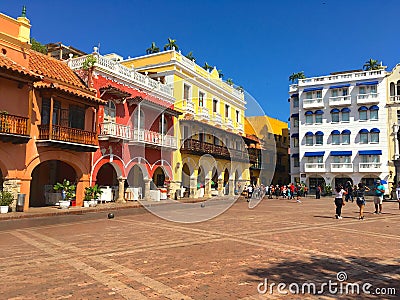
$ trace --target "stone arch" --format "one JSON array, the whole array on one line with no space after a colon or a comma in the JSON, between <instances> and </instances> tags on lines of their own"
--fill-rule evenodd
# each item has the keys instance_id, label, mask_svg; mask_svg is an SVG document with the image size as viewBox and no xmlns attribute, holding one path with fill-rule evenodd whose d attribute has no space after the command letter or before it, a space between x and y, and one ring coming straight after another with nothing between
<instances>
[{"instance_id":1,"label":"stone arch","mask_svg":"<svg viewBox=\"0 0 400 300\"><path fill-rule=\"evenodd\" d=\"M117 175L117 177L125 177L125 168L124 164L122 160L119 156L113 155L112 159L111 161L111 156L112 155L108 154L103 156L96 161L93 166L91 177L91 181L96 181L97 175L99 171L102 166L108 163L112 165Z\"/></svg>"},{"instance_id":2,"label":"stone arch","mask_svg":"<svg viewBox=\"0 0 400 300\"><path fill-rule=\"evenodd\" d=\"M148 180L150 177L151 166L150 165L146 159L142 157L136 157L132 159L127 163L126 171L126 175L129 176L129 174L132 168L136 166L140 168L143 174L143 178L144 180Z\"/></svg>"},{"instance_id":3,"label":"stone arch","mask_svg":"<svg viewBox=\"0 0 400 300\"><path fill-rule=\"evenodd\" d=\"M155 185L155 186L160 187L164 186L165 178L166 180L167 175L164 168L160 165L161 166L157 166L157 167L154 171L152 175L152 180Z\"/></svg>"},{"instance_id":4,"label":"stone arch","mask_svg":"<svg viewBox=\"0 0 400 300\"><path fill-rule=\"evenodd\" d=\"M350 176L346 175L338 175L334 177L333 188L334 188L338 185L346 186L346 184L349 180L354 185L353 180Z\"/></svg>"}]
</instances>

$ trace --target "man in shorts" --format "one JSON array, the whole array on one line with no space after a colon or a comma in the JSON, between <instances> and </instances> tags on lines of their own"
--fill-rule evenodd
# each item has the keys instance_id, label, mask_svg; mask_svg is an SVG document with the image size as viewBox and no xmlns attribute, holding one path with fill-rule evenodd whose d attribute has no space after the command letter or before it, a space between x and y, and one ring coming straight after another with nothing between
<instances>
[{"instance_id":1,"label":"man in shorts","mask_svg":"<svg viewBox=\"0 0 400 300\"><path fill-rule=\"evenodd\" d=\"M380 180L377 180L376 183L375 188L373 189L375 193L374 197L375 211L374 213L377 214L381 214L382 212L382 205L385 189L386 188L382 185Z\"/></svg>"}]
</instances>

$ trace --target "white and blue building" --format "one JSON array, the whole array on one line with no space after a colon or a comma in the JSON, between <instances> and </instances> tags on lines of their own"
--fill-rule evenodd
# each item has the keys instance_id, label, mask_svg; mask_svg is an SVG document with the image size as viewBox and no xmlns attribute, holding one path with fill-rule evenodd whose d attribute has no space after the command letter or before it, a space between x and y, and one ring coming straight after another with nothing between
<instances>
[{"instance_id":1,"label":"white and blue building","mask_svg":"<svg viewBox=\"0 0 400 300\"><path fill-rule=\"evenodd\" d=\"M297 84L291 85L289 89L290 99L290 128L291 178L292 182L305 182L312 192L317 185L329 185L334 186L350 181L354 184L362 182L369 186L373 186L375 179L389 180L388 133L387 124L388 120L386 104L387 96L387 71L381 69L368 71L352 71L335 73L325 76L300 79Z\"/></svg>"}]
</instances>

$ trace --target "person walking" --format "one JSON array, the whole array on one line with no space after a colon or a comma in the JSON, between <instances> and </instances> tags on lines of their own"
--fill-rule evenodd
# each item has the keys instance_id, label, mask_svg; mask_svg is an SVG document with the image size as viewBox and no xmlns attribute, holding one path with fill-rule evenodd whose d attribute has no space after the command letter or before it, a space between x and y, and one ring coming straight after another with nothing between
<instances>
[{"instance_id":1,"label":"person walking","mask_svg":"<svg viewBox=\"0 0 400 300\"><path fill-rule=\"evenodd\" d=\"M352 203L353 201L354 203L353 194L353 186L351 182L352 181L347 181L345 191L346 189L347 194L345 196L345 200L347 203L350 199Z\"/></svg>"},{"instance_id":2,"label":"person walking","mask_svg":"<svg viewBox=\"0 0 400 300\"><path fill-rule=\"evenodd\" d=\"M365 197L365 192L370 191L370 189L362 183L360 182L357 187L358 188L354 190L354 194L356 198L356 202L360 210L359 211L359 220L364 220L364 208L366 204Z\"/></svg>"},{"instance_id":3,"label":"person walking","mask_svg":"<svg viewBox=\"0 0 400 300\"><path fill-rule=\"evenodd\" d=\"M396 189L396 194L397 200L399 204L399 210L400 208L400 181L399 181L397 186Z\"/></svg>"},{"instance_id":4,"label":"person walking","mask_svg":"<svg viewBox=\"0 0 400 300\"><path fill-rule=\"evenodd\" d=\"M316 199L320 199L321 195L321 187L319 184L316 189Z\"/></svg>"},{"instance_id":5,"label":"person walking","mask_svg":"<svg viewBox=\"0 0 400 300\"><path fill-rule=\"evenodd\" d=\"M346 192L341 185L337 185L335 189L335 198L334 202L336 206L336 213L335 218L338 219L342 219L341 213L342 209L342 208L345 204L343 200L343 198L346 193Z\"/></svg>"},{"instance_id":6,"label":"person walking","mask_svg":"<svg viewBox=\"0 0 400 300\"><path fill-rule=\"evenodd\" d=\"M375 188L373 190L375 193L374 199L375 209L375 214L381 214L382 212L382 206L385 189L386 188L382 185L380 180L378 179L376 182Z\"/></svg>"}]
</instances>

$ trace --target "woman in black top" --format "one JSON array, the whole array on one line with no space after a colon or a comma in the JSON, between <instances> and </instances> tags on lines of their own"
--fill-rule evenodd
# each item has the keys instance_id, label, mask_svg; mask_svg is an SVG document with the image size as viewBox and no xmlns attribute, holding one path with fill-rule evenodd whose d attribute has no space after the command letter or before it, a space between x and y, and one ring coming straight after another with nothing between
<instances>
[{"instance_id":1,"label":"woman in black top","mask_svg":"<svg viewBox=\"0 0 400 300\"><path fill-rule=\"evenodd\" d=\"M365 198L365 192L370 191L370 189L362 183L361 182L358 184L358 188L355 192L356 200L356 202L360 209L359 214L359 220L364 220L364 214L363 216L364 208L366 203Z\"/></svg>"}]
</instances>

